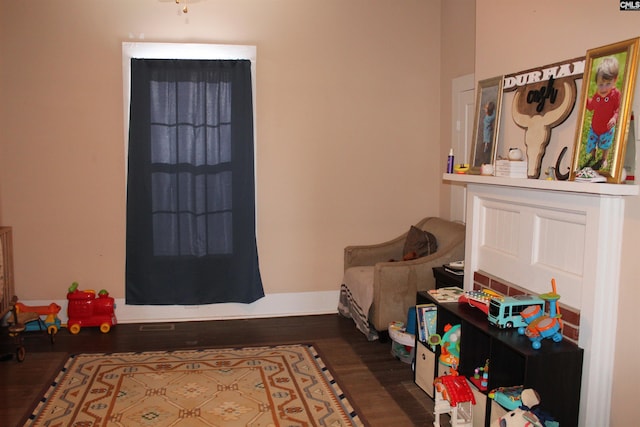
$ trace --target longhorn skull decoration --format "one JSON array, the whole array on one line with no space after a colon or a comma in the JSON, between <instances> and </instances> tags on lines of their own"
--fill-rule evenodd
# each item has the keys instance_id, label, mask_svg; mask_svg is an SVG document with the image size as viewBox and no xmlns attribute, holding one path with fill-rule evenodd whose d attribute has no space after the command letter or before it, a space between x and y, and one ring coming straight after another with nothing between
<instances>
[{"instance_id":1,"label":"longhorn skull decoration","mask_svg":"<svg viewBox=\"0 0 640 427\"><path fill-rule=\"evenodd\" d=\"M564 79L563 85L558 88L554 88L554 79L545 82L541 82L539 87L529 85L519 88L515 93L512 105L512 114L514 122L520 127L525 129L525 144L528 161L528 177L536 179L540 176L542 161L551 137L551 129L560 124L570 115L575 103L577 90L574 80Z\"/></svg>"}]
</instances>

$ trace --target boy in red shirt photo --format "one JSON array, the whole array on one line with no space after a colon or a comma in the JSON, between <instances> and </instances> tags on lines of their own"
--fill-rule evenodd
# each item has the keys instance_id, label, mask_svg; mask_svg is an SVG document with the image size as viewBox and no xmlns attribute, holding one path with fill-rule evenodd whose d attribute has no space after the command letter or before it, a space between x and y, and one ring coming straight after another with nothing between
<instances>
[{"instance_id":1,"label":"boy in red shirt photo","mask_svg":"<svg viewBox=\"0 0 640 427\"><path fill-rule=\"evenodd\" d=\"M597 68L595 78L597 88L592 97L587 100L586 109L593 112L592 119L587 141L586 152L592 154L585 166L593 165L593 170L603 170L607 168L609 151L612 144L619 112L621 97L621 93L616 87L619 70L619 63L615 57L605 57ZM596 161L598 148L603 151L600 160Z\"/></svg>"}]
</instances>

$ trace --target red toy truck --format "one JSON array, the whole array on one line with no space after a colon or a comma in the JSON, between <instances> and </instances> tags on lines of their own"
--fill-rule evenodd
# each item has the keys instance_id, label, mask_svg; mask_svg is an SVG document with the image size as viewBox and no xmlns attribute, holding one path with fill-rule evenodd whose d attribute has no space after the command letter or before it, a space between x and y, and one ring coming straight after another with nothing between
<instances>
[{"instance_id":1,"label":"red toy truck","mask_svg":"<svg viewBox=\"0 0 640 427\"><path fill-rule=\"evenodd\" d=\"M109 297L109 293L105 290L101 290L96 298L95 291L91 290L79 291L77 282L74 282L68 290L67 298L68 300L68 310L67 308L68 320L67 327L72 334L78 334L81 328L85 326L99 326L101 332L108 333L113 325L117 324L114 310L115 308L114 298Z\"/></svg>"}]
</instances>

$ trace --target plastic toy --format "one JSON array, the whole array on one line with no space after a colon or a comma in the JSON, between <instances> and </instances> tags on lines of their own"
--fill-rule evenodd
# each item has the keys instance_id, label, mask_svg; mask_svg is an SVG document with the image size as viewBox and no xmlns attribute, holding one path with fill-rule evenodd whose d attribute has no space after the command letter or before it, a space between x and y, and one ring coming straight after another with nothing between
<instances>
[{"instance_id":1,"label":"plastic toy","mask_svg":"<svg viewBox=\"0 0 640 427\"><path fill-rule=\"evenodd\" d=\"M493 298L503 298L502 295L492 290L485 288L486 289L466 291L458 300L459 303L464 304L468 304L474 307L479 309L483 312L488 315L489 311L490 303Z\"/></svg>"},{"instance_id":2,"label":"plastic toy","mask_svg":"<svg viewBox=\"0 0 640 427\"><path fill-rule=\"evenodd\" d=\"M517 386L501 387L494 389L487 394L487 396L495 401L501 405L501 406L509 411L515 410L524 404L521 399L524 388L521 384Z\"/></svg>"},{"instance_id":3,"label":"plastic toy","mask_svg":"<svg viewBox=\"0 0 640 427\"><path fill-rule=\"evenodd\" d=\"M94 290L86 290L82 291L78 290L78 283L74 281L68 290L67 298L68 300L68 320L67 327L72 334L78 334L81 328L85 326L99 326L101 333L108 333L112 327L117 324L115 313L115 307L114 298L110 297L108 292L104 289L99 292L97 297Z\"/></svg>"},{"instance_id":4,"label":"plastic toy","mask_svg":"<svg viewBox=\"0 0 640 427\"><path fill-rule=\"evenodd\" d=\"M446 375L438 377L434 381L435 392L434 415L434 427L440 427L440 414L450 414L450 425L453 427L459 426L472 427L472 410L470 406L475 405L475 398L471 389L465 377L456 375Z\"/></svg>"},{"instance_id":5,"label":"plastic toy","mask_svg":"<svg viewBox=\"0 0 640 427\"><path fill-rule=\"evenodd\" d=\"M563 339L562 330L562 323L561 316L557 302L561 297L556 291L556 284L555 279L552 279L552 292L540 295L540 298L549 302L549 315L544 314L543 310L537 306L532 306L522 311L521 316L528 325L525 327L520 327L517 332L521 335L526 335L532 342L532 347L537 350L541 348L541 341L546 338L550 338L555 342L559 342Z\"/></svg>"},{"instance_id":6,"label":"plastic toy","mask_svg":"<svg viewBox=\"0 0 640 427\"><path fill-rule=\"evenodd\" d=\"M53 344L56 332L60 329L61 323L56 314L62 309L57 304L53 303L48 306L28 306L18 302L18 296L13 296L7 309L0 314L1 319L7 319L9 336L13 338L16 344L16 358L18 362L24 361L26 353L23 343L23 338L21 333L25 331L47 331ZM6 355L0 355L0 361L9 360L14 356L10 354ZM40 317L45 315L45 320Z\"/></svg>"},{"instance_id":7,"label":"plastic toy","mask_svg":"<svg viewBox=\"0 0 640 427\"><path fill-rule=\"evenodd\" d=\"M516 295L514 296L508 296L497 298L492 298L489 303L488 318L489 323L500 328L515 328L527 326L527 322L521 315L523 311L532 306L539 306L542 311L546 302L540 297L529 295Z\"/></svg>"},{"instance_id":8,"label":"plastic toy","mask_svg":"<svg viewBox=\"0 0 640 427\"><path fill-rule=\"evenodd\" d=\"M526 389L522 391L520 398L524 406L511 410L501 417L492 422L491 427L523 427L528 426L543 427L542 423L535 414L531 413L529 409L539 404L540 400L538 394L532 389Z\"/></svg>"},{"instance_id":9,"label":"plastic toy","mask_svg":"<svg viewBox=\"0 0 640 427\"><path fill-rule=\"evenodd\" d=\"M16 312L19 318L25 316L31 320L24 321L25 331L47 331L50 337L52 344L55 340L55 335L61 327L61 322L57 315L60 311L61 307L55 303L52 303L47 306L28 306L20 302L16 302L15 305ZM34 312L36 316L33 316Z\"/></svg>"},{"instance_id":10,"label":"plastic toy","mask_svg":"<svg viewBox=\"0 0 640 427\"><path fill-rule=\"evenodd\" d=\"M515 409L508 412L503 416L498 418L491 423L491 427L559 427L559 424L551 417L539 408L540 398L536 391L532 389L523 389L520 398L522 405Z\"/></svg>"},{"instance_id":11,"label":"plastic toy","mask_svg":"<svg viewBox=\"0 0 640 427\"><path fill-rule=\"evenodd\" d=\"M396 321L389 324L388 331L390 339L391 337L392 343L391 354L403 362L409 364L411 364L414 358L415 335L408 332L404 326L403 322ZM415 312L414 317L415 319Z\"/></svg>"},{"instance_id":12,"label":"plastic toy","mask_svg":"<svg viewBox=\"0 0 640 427\"><path fill-rule=\"evenodd\" d=\"M38 314L32 313L30 314L30 318L26 318L24 315L19 317L16 309L17 297L13 296L7 309L3 311L0 317L7 320L9 324L8 328L9 336L13 338L16 346L16 350L15 354L18 362L24 362L26 351L23 342L23 338L21 334L25 329L25 324L21 321L29 321L36 320ZM2 361L10 360L13 358L13 354L1 354L0 359Z\"/></svg>"},{"instance_id":13,"label":"plastic toy","mask_svg":"<svg viewBox=\"0 0 640 427\"><path fill-rule=\"evenodd\" d=\"M475 368L473 376L468 379L481 391L486 391L488 386L489 368L489 359L487 359L484 366L482 367Z\"/></svg>"},{"instance_id":14,"label":"plastic toy","mask_svg":"<svg viewBox=\"0 0 640 427\"><path fill-rule=\"evenodd\" d=\"M461 330L459 325L452 325L448 324L444 326L445 334L441 337L437 334L433 334L429 336L427 342L430 346L434 347L438 345L441 345L440 363L447 366L456 368L459 364L460 340Z\"/></svg>"}]
</instances>

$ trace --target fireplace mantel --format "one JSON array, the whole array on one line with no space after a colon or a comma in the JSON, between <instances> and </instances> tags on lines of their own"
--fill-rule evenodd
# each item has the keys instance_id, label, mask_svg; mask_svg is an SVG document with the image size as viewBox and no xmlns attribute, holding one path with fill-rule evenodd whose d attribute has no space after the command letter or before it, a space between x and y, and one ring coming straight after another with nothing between
<instances>
[{"instance_id":1,"label":"fireplace mantel","mask_svg":"<svg viewBox=\"0 0 640 427\"><path fill-rule=\"evenodd\" d=\"M627 184L587 183L581 182L532 179L523 179L476 175L458 174L444 174L442 178L446 181L465 183L502 186L510 187L534 189L549 191L556 191L600 195L625 196L640 194L639 185Z\"/></svg>"},{"instance_id":2,"label":"fireplace mantel","mask_svg":"<svg viewBox=\"0 0 640 427\"><path fill-rule=\"evenodd\" d=\"M625 197L639 195L639 186L631 184L583 183L576 182L505 178L474 175L444 174L443 181L466 186L466 216L465 289L472 289L474 272L481 271L500 278L537 294L549 292L551 279L556 279L561 303L580 311L580 328L578 344L585 350L580 407L580 426L595 425L609 425L614 356L616 325L612 319L617 319L624 207Z\"/></svg>"}]
</instances>

